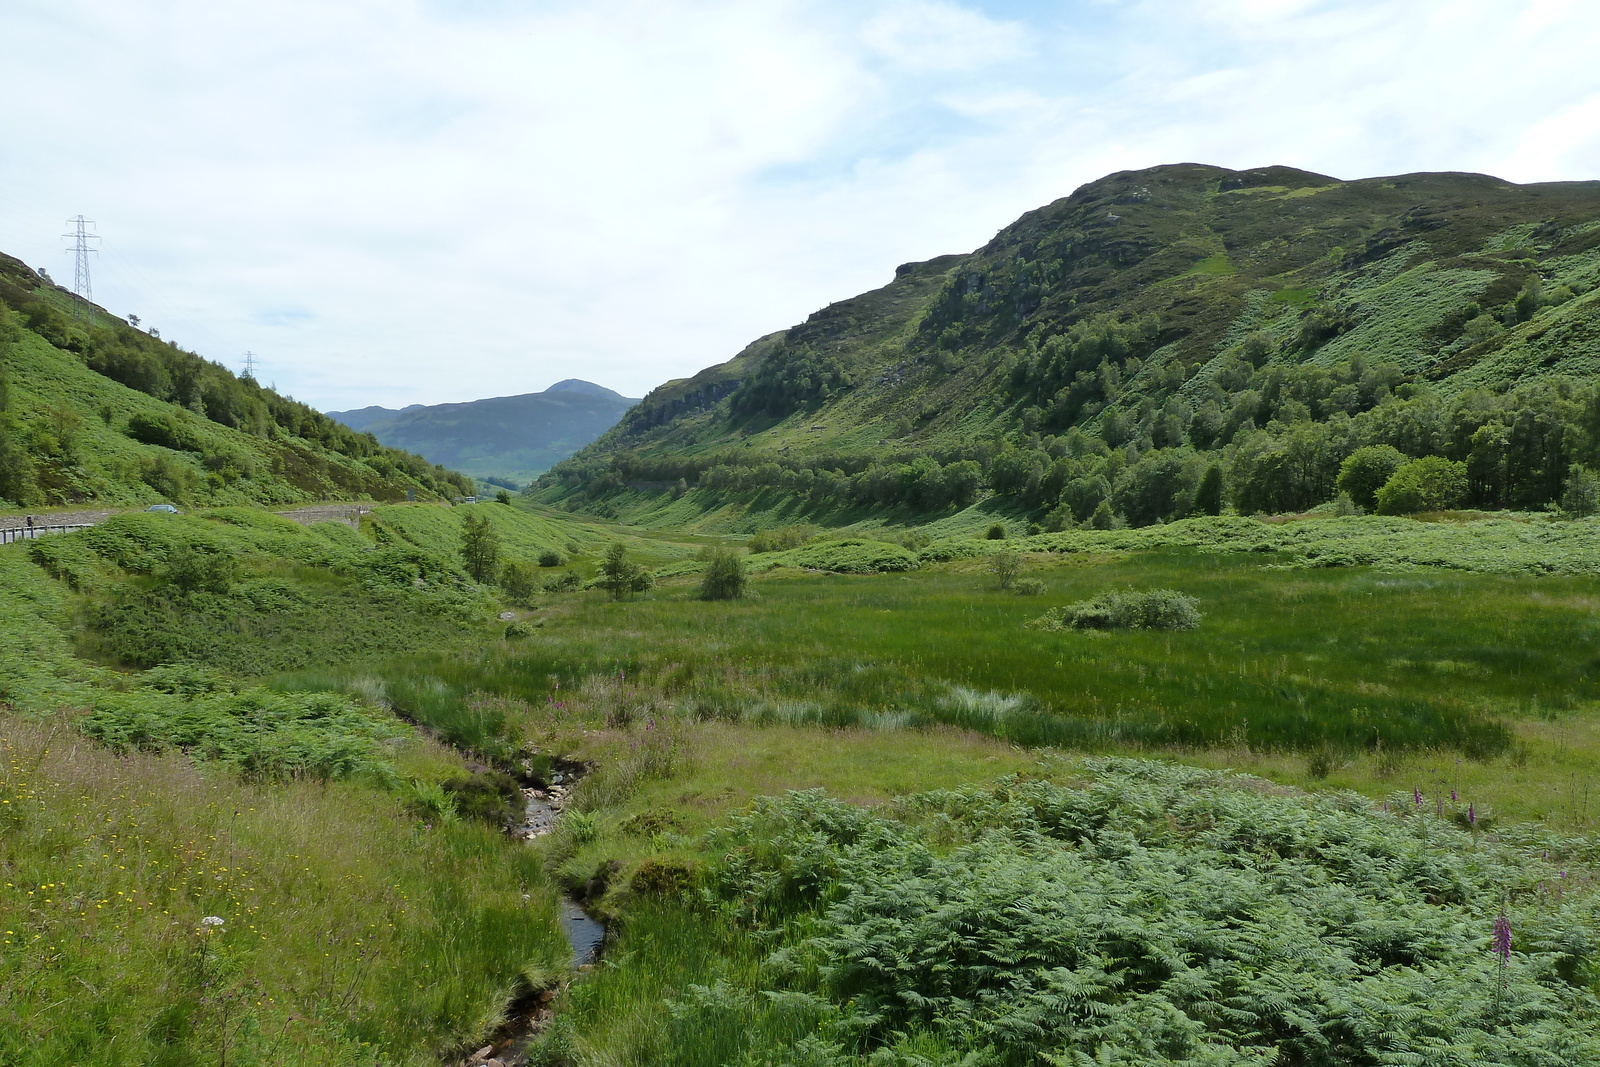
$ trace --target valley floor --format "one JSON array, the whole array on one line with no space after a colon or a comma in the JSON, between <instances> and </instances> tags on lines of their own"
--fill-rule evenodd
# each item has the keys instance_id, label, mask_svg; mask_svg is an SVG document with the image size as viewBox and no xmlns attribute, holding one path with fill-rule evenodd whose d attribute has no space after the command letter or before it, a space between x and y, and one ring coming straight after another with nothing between
<instances>
[{"instance_id":1,"label":"valley floor","mask_svg":"<svg viewBox=\"0 0 1600 1067\"><path fill-rule=\"evenodd\" d=\"M0 1063L455 1064L496 1035L509 1005L544 992L555 1013L525 1055L542 1064L1584 1063L1600 1058L1595 767L1600 751L1600 583L1591 524L1335 519L1275 525L1237 519L990 541L954 521L933 532L857 529L750 556L746 596L701 600L704 551L743 536L621 527L521 505L382 505L350 525L294 522L249 509L113 518L94 529L0 550ZM1202 617L1194 630L1060 630L1038 625L1050 611L1109 591L1166 589L1194 598ZM498 828L520 821L521 789L583 767L582 779L552 832L527 845ZM610 925L603 965L574 972L557 918L564 893ZM653 590L616 599L594 585L611 543L656 577ZM481 518L521 589L474 582L466 545Z\"/></svg>"}]
</instances>

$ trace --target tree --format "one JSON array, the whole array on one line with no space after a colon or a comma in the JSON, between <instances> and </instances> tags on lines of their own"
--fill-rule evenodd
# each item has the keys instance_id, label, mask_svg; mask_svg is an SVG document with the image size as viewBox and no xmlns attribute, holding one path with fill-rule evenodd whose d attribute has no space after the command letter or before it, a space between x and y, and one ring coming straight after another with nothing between
<instances>
[{"instance_id":1,"label":"tree","mask_svg":"<svg viewBox=\"0 0 1600 1067\"><path fill-rule=\"evenodd\" d=\"M495 495L496 502L506 505L510 505L513 501L508 490L502 488L497 491Z\"/></svg>"},{"instance_id":2,"label":"tree","mask_svg":"<svg viewBox=\"0 0 1600 1067\"><path fill-rule=\"evenodd\" d=\"M1572 464L1568 475L1562 500L1562 508L1567 515L1574 518L1590 516L1600 510L1600 474L1581 464Z\"/></svg>"},{"instance_id":3,"label":"tree","mask_svg":"<svg viewBox=\"0 0 1600 1067\"><path fill-rule=\"evenodd\" d=\"M1009 591L1015 583L1021 571L1021 557L1019 553L1009 550L1003 550L990 555L989 570L994 575L999 589Z\"/></svg>"},{"instance_id":4,"label":"tree","mask_svg":"<svg viewBox=\"0 0 1600 1067\"><path fill-rule=\"evenodd\" d=\"M486 516L470 511L463 521L461 553L467 571L474 581L484 584L494 583L498 570L500 547L499 536Z\"/></svg>"},{"instance_id":5,"label":"tree","mask_svg":"<svg viewBox=\"0 0 1600 1067\"><path fill-rule=\"evenodd\" d=\"M1465 497L1468 484L1465 463L1451 461L1439 456L1429 456L1410 462L1399 468L1376 494L1376 510L1379 514L1394 515L1443 510L1459 506Z\"/></svg>"},{"instance_id":6,"label":"tree","mask_svg":"<svg viewBox=\"0 0 1600 1067\"><path fill-rule=\"evenodd\" d=\"M654 586L654 579L642 568L626 559L626 548L621 542L614 542L608 548L601 565L598 585L611 592L613 599L620 599L626 595L647 591Z\"/></svg>"},{"instance_id":7,"label":"tree","mask_svg":"<svg viewBox=\"0 0 1600 1067\"><path fill-rule=\"evenodd\" d=\"M1194 505L1195 512L1206 515L1220 515L1223 502L1223 473L1220 464L1213 463L1206 470L1196 490Z\"/></svg>"},{"instance_id":8,"label":"tree","mask_svg":"<svg viewBox=\"0 0 1600 1067\"><path fill-rule=\"evenodd\" d=\"M1376 505L1376 493L1407 461L1407 457L1391 445L1381 444L1359 448L1344 459L1340 466L1336 484L1339 489L1349 494L1352 500L1358 506L1371 511Z\"/></svg>"},{"instance_id":9,"label":"tree","mask_svg":"<svg viewBox=\"0 0 1600 1067\"><path fill-rule=\"evenodd\" d=\"M706 557L706 565L700 588L700 598L707 600L735 599L744 595L747 579L744 558L742 554L726 546L719 546L710 550Z\"/></svg>"}]
</instances>

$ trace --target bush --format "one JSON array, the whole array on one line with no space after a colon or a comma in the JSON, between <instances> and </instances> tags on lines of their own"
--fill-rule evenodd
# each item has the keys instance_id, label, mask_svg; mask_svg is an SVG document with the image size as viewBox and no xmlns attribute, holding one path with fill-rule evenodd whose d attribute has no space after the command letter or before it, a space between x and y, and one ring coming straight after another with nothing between
<instances>
[{"instance_id":1,"label":"bush","mask_svg":"<svg viewBox=\"0 0 1600 1067\"><path fill-rule=\"evenodd\" d=\"M683 895L694 889L700 877L698 869L685 860L672 857L657 857L643 861L636 869L630 879L629 886L632 891L641 896L675 897Z\"/></svg>"},{"instance_id":2,"label":"bush","mask_svg":"<svg viewBox=\"0 0 1600 1067\"><path fill-rule=\"evenodd\" d=\"M1007 549L992 554L989 561L989 572L994 576L998 587L1003 591L1010 590L1018 577L1021 567L1021 557L1019 553Z\"/></svg>"},{"instance_id":3,"label":"bush","mask_svg":"<svg viewBox=\"0 0 1600 1067\"><path fill-rule=\"evenodd\" d=\"M771 530L759 531L751 537L747 547L752 554L789 550L798 547L816 535L815 527L791 525Z\"/></svg>"},{"instance_id":4,"label":"bush","mask_svg":"<svg viewBox=\"0 0 1600 1067\"><path fill-rule=\"evenodd\" d=\"M523 602L530 600L539 588L538 571L530 564L525 561L512 560L506 563L500 571L500 585L513 600Z\"/></svg>"},{"instance_id":5,"label":"bush","mask_svg":"<svg viewBox=\"0 0 1600 1067\"><path fill-rule=\"evenodd\" d=\"M1396 448L1384 444L1364 447L1353 452L1341 463L1336 482L1338 489L1348 494L1355 505L1370 511L1376 506L1376 494L1407 461L1407 457Z\"/></svg>"},{"instance_id":6,"label":"bush","mask_svg":"<svg viewBox=\"0 0 1600 1067\"><path fill-rule=\"evenodd\" d=\"M700 598L707 600L735 599L744 595L747 578L744 559L740 553L728 547L718 547L711 550L706 558L706 566L700 588Z\"/></svg>"},{"instance_id":7,"label":"bush","mask_svg":"<svg viewBox=\"0 0 1600 1067\"><path fill-rule=\"evenodd\" d=\"M1407 463L1398 469L1376 493L1376 512L1385 515L1400 515L1457 508L1464 500L1467 489L1467 475L1465 463L1451 461L1439 456L1430 456Z\"/></svg>"},{"instance_id":8,"label":"bush","mask_svg":"<svg viewBox=\"0 0 1600 1067\"><path fill-rule=\"evenodd\" d=\"M1051 611L1033 621L1032 625L1044 630L1089 629L1100 630L1125 629L1190 630L1197 626L1201 617L1196 599L1168 588L1148 592L1124 591L1109 591L1089 600L1077 602Z\"/></svg>"},{"instance_id":9,"label":"bush","mask_svg":"<svg viewBox=\"0 0 1600 1067\"><path fill-rule=\"evenodd\" d=\"M564 561L562 556L558 552L548 549L541 552L538 557L538 563L540 567L549 568L557 567L562 565Z\"/></svg>"},{"instance_id":10,"label":"bush","mask_svg":"<svg viewBox=\"0 0 1600 1067\"><path fill-rule=\"evenodd\" d=\"M183 451L201 451L202 447L191 430L165 415L157 414L136 413L130 417L126 432L128 436L142 443Z\"/></svg>"},{"instance_id":11,"label":"bush","mask_svg":"<svg viewBox=\"0 0 1600 1067\"><path fill-rule=\"evenodd\" d=\"M221 551L204 551L186 543L177 543L169 549L166 563L158 573L163 580L185 595L201 591L220 593L228 593L234 578L235 568L233 557Z\"/></svg>"},{"instance_id":12,"label":"bush","mask_svg":"<svg viewBox=\"0 0 1600 1067\"><path fill-rule=\"evenodd\" d=\"M614 542L608 548L601 566L601 572L597 584L611 593L614 599L620 599L624 596L647 591L655 586L653 577L642 568L626 559L626 548L621 542Z\"/></svg>"},{"instance_id":13,"label":"bush","mask_svg":"<svg viewBox=\"0 0 1600 1067\"><path fill-rule=\"evenodd\" d=\"M582 587L583 581L580 575L573 571L565 571L558 575L546 580L541 587L546 592L559 592L576 590Z\"/></svg>"},{"instance_id":14,"label":"bush","mask_svg":"<svg viewBox=\"0 0 1600 1067\"><path fill-rule=\"evenodd\" d=\"M1016 594L1023 596L1035 596L1042 595L1046 592L1047 586L1042 580L1035 578L1020 578L1014 583L1012 591Z\"/></svg>"},{"instance_id":15,"label":"bush","mask_svg":"<svg viewBox=\"0 0 1600 1067\"><path fill-rule=\"evenodd\" d=\"M1584 465L1574 463L1569 471L1562 499L1562 510L1571 518L1591 516L1600 510L1600 475Z\"/></svg>"},{"instance_id":16,"label":"bush","mask_svg":"<svg viewBox=\"0 0 1600 1067\"><path fill-rule=\"evenodd\" d=\"M995 522L987 530L985 535L987 539L994 540L1004 540L1007 536L1007 532L1003 523Z\"/></svg>"},{"instance_id":17,"label":"bush","mask_svg":"<svg viewBox=\"0 0 1600 1067\"><path fill-rule=\"evenodd\" d=\"M512 827L524 818L523 796L517 782L509 776L500 772L481 773L455 776L440 783L441 788L454 799L456 812L463 818L472 818L500 827Z\"/></svg>"},{"instance_id":18,"label":"bush","mask_svg":"<svg viewBox=\"0 0 1600 1067\"><path fill-rule=\"evenodd\" d=\"M505 489L501 489L496 492L495 497L496 502L505 505L509 505L513 502L509 491Z\"/></svg>"}]
</instances>

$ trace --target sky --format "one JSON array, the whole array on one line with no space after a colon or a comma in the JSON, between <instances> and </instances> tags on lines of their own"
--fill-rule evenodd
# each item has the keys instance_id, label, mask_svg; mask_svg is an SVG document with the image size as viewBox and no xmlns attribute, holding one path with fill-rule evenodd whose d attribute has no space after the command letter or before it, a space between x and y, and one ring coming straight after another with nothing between
<instances>
[{"instance_id":1,"label":"sky","mask_svg":"<svg viewBox=\"0 0 1600 1067\"><path fill-rule=\"evenodd\" d=\"M6 0L0 7L0 65L8 92L0 116L0 249L72 285L67 218L86 216L101 239L90 265L95 302L237 371L252 352L262 381L324 410L458 401L536 391L569 376L635 395L729 358L754 339L891 279L896 264L979 247L1015 217L1110 172L1183 161L1242 168L1282 163L1348 179L1426 170L1479 171L1520 182L1600 179L1600 5L1588 0L737 0L275 0L247 5L195 0Z\"/></svg>"}]
</instances>

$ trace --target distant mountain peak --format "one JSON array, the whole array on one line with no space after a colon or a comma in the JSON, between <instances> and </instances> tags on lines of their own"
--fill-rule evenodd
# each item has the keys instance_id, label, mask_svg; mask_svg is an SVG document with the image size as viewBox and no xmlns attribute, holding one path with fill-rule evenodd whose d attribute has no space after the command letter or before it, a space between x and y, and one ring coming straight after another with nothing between
<instances>
[{"instance_id":1,"label":"distant mountain peak","mask_svg":"<svg viewBox=\"0 0 1600 1067\"><path fill-rule=\"evenodd\" d=\"M626 399L620 394L610 389L581 379L569 378L556 383L545 390L546 393L573 392L618 399Z\"/></svg>"}]
</instances>

